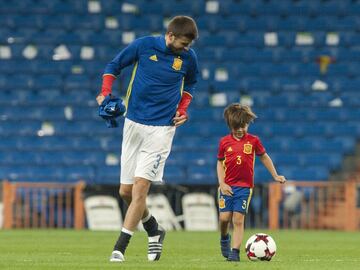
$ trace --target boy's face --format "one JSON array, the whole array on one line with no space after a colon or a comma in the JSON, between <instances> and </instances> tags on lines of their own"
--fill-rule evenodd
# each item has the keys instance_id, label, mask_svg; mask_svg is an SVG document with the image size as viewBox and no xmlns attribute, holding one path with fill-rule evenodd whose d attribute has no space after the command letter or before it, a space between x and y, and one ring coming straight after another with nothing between
<instances>
[{"instance_id":1,"label":"boy's face","mask_svg":"<svg viewBox=\"0 0 360 270\"><path fill-rule=\"evenodd\" d=\"M240 139L245 135L246 135L246 134L248 130L249 124L247 124L243 127L241 127L237 129L232 129L232 133L234 137Z\"/></svg>"}]
</instances>

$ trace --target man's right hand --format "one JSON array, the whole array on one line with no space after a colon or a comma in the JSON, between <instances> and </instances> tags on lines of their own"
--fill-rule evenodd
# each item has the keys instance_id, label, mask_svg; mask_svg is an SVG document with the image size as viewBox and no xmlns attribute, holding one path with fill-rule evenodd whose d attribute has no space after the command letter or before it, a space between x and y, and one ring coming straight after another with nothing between
<instances>
[{"instance_id":1,"label":"man's right hand","mask_svg":"<svg viewBox=\"0 0 360 270\"><path fill-rule=\"evenodd\" d=\"M105 98L105 96L101 94L99 94L96 98L96 100L99 106L100 105L101 105Z\"/></svg>"}]
</instances>

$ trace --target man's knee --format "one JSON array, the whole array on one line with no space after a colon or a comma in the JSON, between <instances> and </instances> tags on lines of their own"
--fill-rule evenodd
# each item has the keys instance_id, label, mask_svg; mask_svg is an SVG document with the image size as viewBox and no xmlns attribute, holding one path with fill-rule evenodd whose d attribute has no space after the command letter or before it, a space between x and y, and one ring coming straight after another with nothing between
<instances>
[{"instance_id":1,"label":"man's knee","mask_svg":"<svg viewBox=\"0 0 360 270\"><path fill-rule=\"evenodd\" d=\"M151 182L143 178L136 178L133 188L132 196L132 200L141 201L145 201L151 184Z\"/></svg>"},{"instance_id":2,"label":"man's knee","mask_svg":"<svg viewBox=\"0 0 360 270\"><path fill-rule=\"evenodd\" d=\"M132 185L121 185L119 191L120 197L129 204L131 202L132 198Z\"/></svg>"}]
</instances>

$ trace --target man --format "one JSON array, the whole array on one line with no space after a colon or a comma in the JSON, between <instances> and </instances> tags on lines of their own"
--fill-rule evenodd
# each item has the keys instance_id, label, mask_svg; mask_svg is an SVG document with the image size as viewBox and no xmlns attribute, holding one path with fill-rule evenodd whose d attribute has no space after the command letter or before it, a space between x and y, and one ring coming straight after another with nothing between
<instances>
[{"instance_id":1,"label":"man","mask_svg":"<svg viewBox=\"0 0 360 270\"><path fill-rule=\"evenodd\" d=\"M184 123L188 118L186 112L192 98L192 94L197 80L198 70L197 58L195 52L189 48L191 44L199 35L195 21L191 18L186 16L176 16L169 23L165 36L148 36L137 39L124 49L106 66L103 78L102 90L96 99L99 105L111 91L112 84L123 68L134 63L132 75L128 88L125 103L127 109L123 133L121 163L120 196L129 205L120 234L109 261L116 262L125 261L124 254L130 239L140 220L148 234L148 260L152 261L159 260L162 250L162 244L166 233L158 224L156 220L149 212L146 206L146 199L151 183L162 181L165 162L170 152L173 138L176 128Z\"/></svg>"}]
</instances>

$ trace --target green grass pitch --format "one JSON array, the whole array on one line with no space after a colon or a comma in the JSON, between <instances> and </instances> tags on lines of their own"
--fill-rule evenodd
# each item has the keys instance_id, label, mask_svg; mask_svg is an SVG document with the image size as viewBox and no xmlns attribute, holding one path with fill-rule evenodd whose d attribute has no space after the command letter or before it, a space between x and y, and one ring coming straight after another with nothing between
<instances>
[{"instance_id":1,"label":"green grass pitch","mask_svg":"<svg viewBox=\"0 0 360 270\"><path fill-rule=\"evenodd\" d=\"M126 262L120 264L116 263L110 263L108 259L117 236L117 232L99 232L64 230L0 230L0 269L22 269L51 270L64 269L68 270L77 269L173 269L215 269L219 270L228 269L252 269L281 270L314 269L319 270L360 269L360 232L352 233L328 231L262 231L271 234L277 243L277 253L271 262L252 262L247 259L242 248L241 253L241 263L226 262L220 254L218 241L219 237L218 232L168 232L164 244L164 249L160 262L148 262L146 256L147 248L146 243L147 239L144 232L136 232L126 253ZM260 231L248 231L245 236L246 240L252 234Z\"/></svg>"}]
</instances>

